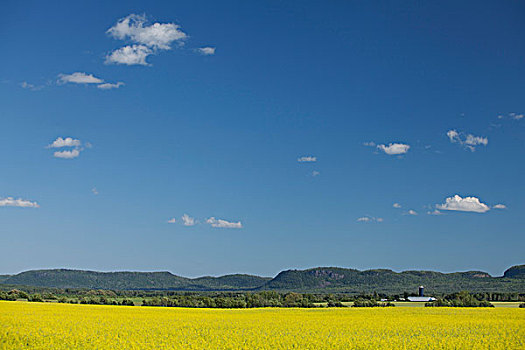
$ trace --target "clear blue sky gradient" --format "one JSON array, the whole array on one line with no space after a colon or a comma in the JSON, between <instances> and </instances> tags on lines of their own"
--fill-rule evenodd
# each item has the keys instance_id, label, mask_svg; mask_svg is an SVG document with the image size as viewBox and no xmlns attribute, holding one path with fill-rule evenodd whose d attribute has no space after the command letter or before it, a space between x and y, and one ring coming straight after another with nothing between
<instances>
[{"instance_id":1,"label":"clear blue sky gradient","mask_svg":"<svg viewBox=\"0 0 525 350\"><path fill-rule=\"evenodd\" d=\"M358 268L427 269L445 271L480 269L499 276L508 266L525 263L524 175L525 119L513 120L508 113L525 113L525 3L517 1L374 2L364 1L91 1L87 2L9 1L2 3L0 86L0 198L11 197L37 201L40 208L0 207L0 273L16 273L28 269L61 267L100 270L168 270L183 276L217 275L238 272L273 276L282 269L333 266ZM184 45L148 57L151 66L108 65L103 62L108 53L128 43L109 37L105 32L120 19L132 13L145 15L152 22L177 23L189 36ZM502 203L508 208L483 213L442 211L443 215L426 214L454 194L476 197L489 206ZM74 159L57 159L47 146L58 137L72 137L93 144ZM56 83L58 75L82 71L110 82L124 82L126 86L105 91L90 85ZM489 139L474 152L448 140L446 132L453 129ZM379 144L401 142L412 146L406 154L394 157L362 143L372 141ZM209 216L242 223L242 229L214 228L204 222ZM196 226L182 226L180 217L186 213L200 221ZM194 49L205 46L217 47L215 55L199 55ZM299 156L316 156L317 162L299 163ZM358 222L363 216L382 218L382 222ZM44 87L37 91L20 87L22 82ZM419 215L405 215L411 208ZM175 216L176 224L166 223Z\"/></svg>"}]
</instances>

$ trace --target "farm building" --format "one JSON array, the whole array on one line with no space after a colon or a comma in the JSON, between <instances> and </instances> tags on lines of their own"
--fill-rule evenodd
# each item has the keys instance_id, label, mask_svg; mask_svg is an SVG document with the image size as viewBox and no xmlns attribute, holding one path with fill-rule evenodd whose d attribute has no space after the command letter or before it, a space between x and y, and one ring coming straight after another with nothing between
<instances>
[{"instance_id":1,"label":"farm building","mask_svg":"<svg viewBox=\"0 0 525 350\"><path fill-rule=\"evenodd\" d=\"M420 286L418 290L418 296L409 296L407 299L412 302L427 302L434 301L437 299L433 297L425 297L424 294L424 287L422 286Z\"/></svg>"},{"instance_id":2,"label":"farm building","mask_svg":"<svg viewBox=\"0 0 525 350\"><path fill-rule=\"evenodd\" d=\"M436 299L437 298L431 297L427 297L413 296L409 296L407 299L412 302L426 302L435 301Z\"/></svg>"}]
</instances>

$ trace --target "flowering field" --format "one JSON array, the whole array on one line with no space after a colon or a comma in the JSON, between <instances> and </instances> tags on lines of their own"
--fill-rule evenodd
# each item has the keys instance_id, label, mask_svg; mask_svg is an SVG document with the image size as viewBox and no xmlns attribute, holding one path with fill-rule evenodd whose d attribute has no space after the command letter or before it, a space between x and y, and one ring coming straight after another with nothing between
<instances>
[{"instance_id":1,"label":"flowering field","mask_svg":"<svg viewBox=\"0 0 525 350\"><path fill-rule=\"evenodd\" d=\"M311 309L203 309L78 305L48 303L0 302L0 349L67 349L78 348L101 349L163 349L174 348L197 349L269 349L284 348L313 349L477 349L525 349L525 309L509 308L494 309L450 308L347 308L331 309L327 308Z\"/></svg>"}]
</instances>

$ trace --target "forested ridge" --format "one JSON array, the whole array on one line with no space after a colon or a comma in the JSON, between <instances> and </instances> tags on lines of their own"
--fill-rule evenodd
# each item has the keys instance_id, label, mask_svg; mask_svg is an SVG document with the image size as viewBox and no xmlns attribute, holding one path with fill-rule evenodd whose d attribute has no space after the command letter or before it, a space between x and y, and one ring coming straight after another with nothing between
<instances>
[{"instance_id":1,"label":"forested ridge","mask_svg":"<svg viewBox=\"0 0 525 350\"><path fill-rule=\"evenodd\" d=\"M427 291L435 293L451 293L463 290L478 292L525 292L525 264L508 268L501 277L494 277L483 271L444 273L432 271L410 271L396 272L386 269L378 269L362 271L337 267L320 267L304 270L289 270L283 271L273 278L242 274L238 274L215 277L185 278L168 272L103 272L63 269L37 270L26 271L15 275L0 275L0 285L45 287L54 288L72 288L118 290L163 290L186 291L260 291L265 290L311 292L331 292L356 294L376 292L387 293L401 293L415 289L420 285L424 285Z\"/></svg>"}]
</instances>

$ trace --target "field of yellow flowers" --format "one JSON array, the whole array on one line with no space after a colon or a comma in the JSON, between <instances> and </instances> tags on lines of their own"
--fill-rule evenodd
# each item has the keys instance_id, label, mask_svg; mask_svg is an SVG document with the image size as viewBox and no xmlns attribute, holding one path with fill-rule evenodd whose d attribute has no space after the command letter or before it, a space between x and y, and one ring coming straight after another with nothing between
<instances>
[{"instance_id":1,"label":"field of yellow flowers","mask_svg":"<svg viewBox=\"0 0 525 350\"><path fill-rule=\"evenodd\" d=\"M204 309L79 305L48 303L33 303L0 301L0 349L72 349L76 348L101 349L275 349L283 348L316 349L525 349L525 309L511 308L491 309L451 308L373 308L265 309Z\"/></svg>"}]
</instances>

